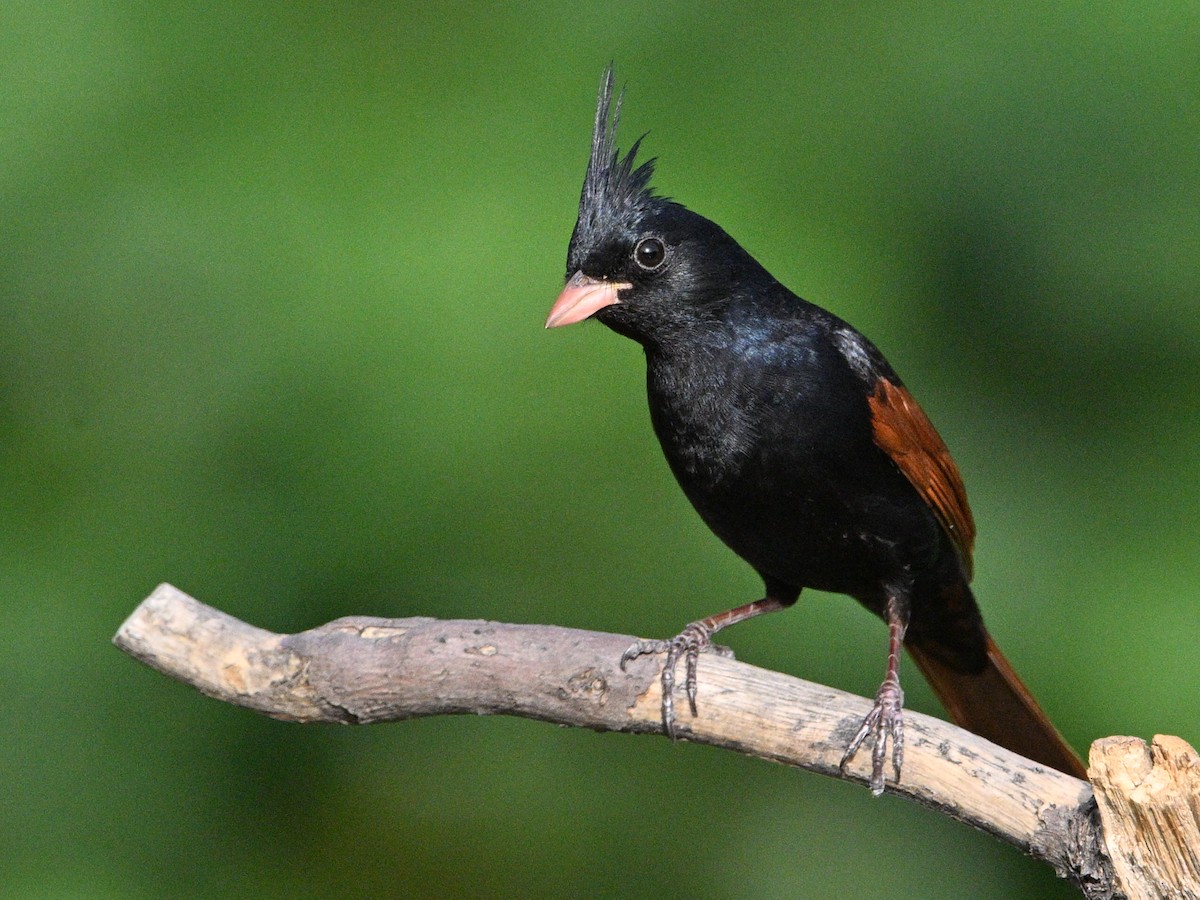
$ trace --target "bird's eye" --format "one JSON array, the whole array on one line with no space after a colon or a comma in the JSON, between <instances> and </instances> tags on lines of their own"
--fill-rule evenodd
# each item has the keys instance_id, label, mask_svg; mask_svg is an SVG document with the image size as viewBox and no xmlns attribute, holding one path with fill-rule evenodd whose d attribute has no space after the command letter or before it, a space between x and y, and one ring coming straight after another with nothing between
<instances>
[{"instance_id":1,"label":"bird's eye","mask_svg":"<svg viewBox=\"0 0 1200 900\"><path fill-rule=\"evenodd\" d=\"M666 249L662 241L656 238L651 237L640 240L634 249L634 258L638 266L644 270L651 271L658 269L665 261Z\"/></svg>"}]
</instances>

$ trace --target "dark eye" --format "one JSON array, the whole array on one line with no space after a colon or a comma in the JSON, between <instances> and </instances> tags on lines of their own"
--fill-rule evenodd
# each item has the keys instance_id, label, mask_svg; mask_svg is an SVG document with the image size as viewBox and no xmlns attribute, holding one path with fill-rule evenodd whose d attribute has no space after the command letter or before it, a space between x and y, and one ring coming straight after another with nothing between
<instances>
[{"instance_id":1,"label":"dark eye","mask_svg":"<svg viewBox=\"0 0 1200 900\"><path fill-rule=\"evenodd\" d=\"M647 271L652 271L658 268L663 264L666 254L666 248L661 240L652 237L642 239L636 246L634 252L634 258L638 266Z\"/></svg>"}]
</instances>

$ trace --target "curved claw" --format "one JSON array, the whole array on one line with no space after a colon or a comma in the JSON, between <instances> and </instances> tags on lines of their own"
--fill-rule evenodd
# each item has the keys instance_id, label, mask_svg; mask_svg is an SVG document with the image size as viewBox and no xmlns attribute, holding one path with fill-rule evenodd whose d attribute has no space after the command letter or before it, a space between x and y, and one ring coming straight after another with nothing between
<instances>
[{"instance_id":1,"label":"curved claw","mask_svg":"<svg viewBox=\"0 0 1200 900\"><path fill-rule=\"evenodd\" d=\"M661 640L639 640L624 651L619 661L619 667L623 672L627 670L627 664L638 657L643 655L666 652L669 642Z\"/></svg>"}]
</instances>

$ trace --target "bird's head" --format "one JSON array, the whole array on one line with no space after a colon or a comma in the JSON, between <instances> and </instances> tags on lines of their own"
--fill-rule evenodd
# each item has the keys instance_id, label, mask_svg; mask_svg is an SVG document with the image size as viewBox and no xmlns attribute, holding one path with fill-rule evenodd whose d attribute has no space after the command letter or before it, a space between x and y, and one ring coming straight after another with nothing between
<instances>
[{"instance_id":1,"label":"bird's head","mask_svg":"<svg viewBox=\"0 0 1200 900\"><path fill-rule=\"evenodd\" d=\"M614 76L610 65L602 78L596 112L591 151L580 202L579 214L568 249L566 285L549 313L546 328L576 323L593 316L614 330L649 346L662 343L673 335L716 321L752 281L771 277L721 227L668 198L657 195L649 184L656 160L636 161L640 137L623 157L614 143L623 97L612 107Z\"/></svg>"}]
</instances>

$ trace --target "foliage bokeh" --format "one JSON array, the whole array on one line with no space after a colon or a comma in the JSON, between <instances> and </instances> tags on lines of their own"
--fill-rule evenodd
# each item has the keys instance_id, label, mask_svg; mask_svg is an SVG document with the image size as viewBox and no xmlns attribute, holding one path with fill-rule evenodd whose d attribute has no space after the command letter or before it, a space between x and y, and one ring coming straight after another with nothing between
<instances>
[{"instance_id":1,"label":"foliage bokeh","mask_svg":"<svg viewBox=\"0 0 1200 900\"><path fill-rule=\"evenodd\" d=\"M499 719L452 718L361 729L288 726L212 702L131 662L107 643L123 616L162 579L260 626L293 632L345 614L495 618L653 635L756 595L756 577L705 531L671 481L647 424L639 349L596 325L545 334L540 323L559 286L586 154L595 85L610 58L628 88L623 143L649 129L660 189L721 223L791 288L854 322L884 349L956 451L981 529L976 587L995 636L1076 747L1113 733L1174 733L1196 743L1200 516L1200 71L1194 66L1200 18L1193 4L656 4L114 3L6 4L0 36L0 579L5 615L0 891L9 896L525 896L1070 897L1049 872L994 841L897 799L704 748ZM786 614L741 626L727 637L743 659L869 695L882 673L883 628L849 600L814 593ZM938 706L910 668L908 705L936 713Z\"/></svg>"}]
</instances>

